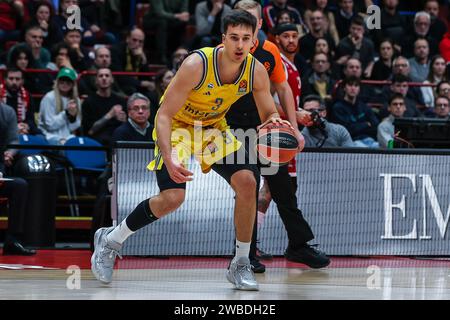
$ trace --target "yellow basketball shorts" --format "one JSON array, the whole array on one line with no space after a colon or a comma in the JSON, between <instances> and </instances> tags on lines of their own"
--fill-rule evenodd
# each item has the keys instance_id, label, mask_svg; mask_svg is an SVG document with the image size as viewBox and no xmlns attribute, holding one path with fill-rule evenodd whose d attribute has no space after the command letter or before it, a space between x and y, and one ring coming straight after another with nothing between
<instances>
[{"instance_id":1,"label":"yellow basketball shorts","mask_svg":"<svg viewBox=\"0 0 450 320\"><path fill-rule=\"evenodd\" d=\"M175 120L172 121L172 132L171 136L172 150L179 162L186 166L193 155L201 165L202 172L206 173L210 171L212 165L222 159L240 149L242 144L231 132L224 118L220 121L212 126L204 127L191 125ZM154 151L155 159L148 164L147 169L152 171L161 170L163 163L162 156L158 147L158 139L155 125L153 133L153 138L156 142L156 146Z\"/></svg>"}]
</instances>

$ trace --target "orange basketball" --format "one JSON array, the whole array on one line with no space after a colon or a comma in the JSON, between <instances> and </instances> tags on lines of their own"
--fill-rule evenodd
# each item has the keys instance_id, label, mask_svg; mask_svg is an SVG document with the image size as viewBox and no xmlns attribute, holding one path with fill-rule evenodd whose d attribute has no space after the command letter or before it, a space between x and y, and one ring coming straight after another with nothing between
<instances>
[{"instance_id":1,"label":"orange basketball","mask_svg":"<svg viewBox=\"0 0 450 320\"><path fill-rule=\"evenodd\" d=\"M299 145L292 129L288 125L279 123L269 123L258 130L257 146L257 150L259 158L262 163L269 163L273 165L280 165L285 164L295 157Z\"/></svg>"}]
</instances>

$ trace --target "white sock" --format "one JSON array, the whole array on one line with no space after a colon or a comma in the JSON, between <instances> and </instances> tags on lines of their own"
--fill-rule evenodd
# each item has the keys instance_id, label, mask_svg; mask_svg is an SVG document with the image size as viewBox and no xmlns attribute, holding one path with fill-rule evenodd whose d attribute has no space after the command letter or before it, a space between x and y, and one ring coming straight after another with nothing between
<instances>
[{"instance_id":1,"label":"white sock","mask_svg":"<svg viewBox=\"0 0 450 320\"><path fill-rule=\"evenodd\" d=\"M235 258L239 259L240 257L244 257L249 258L250 244L252 243L248 242L241 242L237 240L236 241L236 249Z\"/></svg>"},{"instance_id":2,"label":"white sock","mask_svg":"<svg viewBox=\"0 0 450 320\"><path fill-rule=\"evenodd\" d=\"M127 225L126 223L126 219L124 219L114 230L107 235L107 240L111 242L111 240L120 244L121 244L130 236L136 232L131 231Z\"/></svg>"},{"instance_id":3,"label":"white sock","mask_svg":"<svg viewBox=\"0 0 450 320\"><path fill-rule=\"evenodd\" d=\"M258 211L257 216L257 225L259 229L263 224L264 223L265 213L261 211Z\"/></svg>"}]
</instances>

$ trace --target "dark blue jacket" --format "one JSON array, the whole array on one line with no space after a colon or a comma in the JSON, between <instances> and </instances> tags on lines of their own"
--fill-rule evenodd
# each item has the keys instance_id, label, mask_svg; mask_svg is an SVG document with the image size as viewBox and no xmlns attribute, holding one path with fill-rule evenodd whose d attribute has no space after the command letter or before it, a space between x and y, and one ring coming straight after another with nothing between
<instances>
[{"instance_id":1,"label":"dark blue jacket","mask_svg":"<svg viewBox=\"0 0 450 320\"><path fill-rule=\"evenodd\" d=\"M377 127L379 122L376 116L370 108L364 103L357 99L356 103L354 105L342 99L337 101L332 107L331 111L334 121L346 127L354 140L358 140L370 137L374 138L376 141Z\"/></svg>"}]
</instances>

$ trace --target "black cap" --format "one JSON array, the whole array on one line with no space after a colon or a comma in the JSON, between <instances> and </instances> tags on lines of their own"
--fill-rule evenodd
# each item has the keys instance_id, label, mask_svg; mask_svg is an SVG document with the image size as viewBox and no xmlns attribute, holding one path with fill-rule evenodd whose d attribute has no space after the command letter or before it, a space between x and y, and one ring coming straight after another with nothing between
<instances>
[{"instance_id":1,"label":"black cap","mask_svg":"<svg viewBox=\"0 0 450 320\"><path fill-rule=\"evenodd\" d=\"M288 23L284 23L279 25L275 28L275 34L278 35L282 34L283 32L290 31L297 31L298 33L298 29L296 24Z\"/></svg>"}]
</instances>

